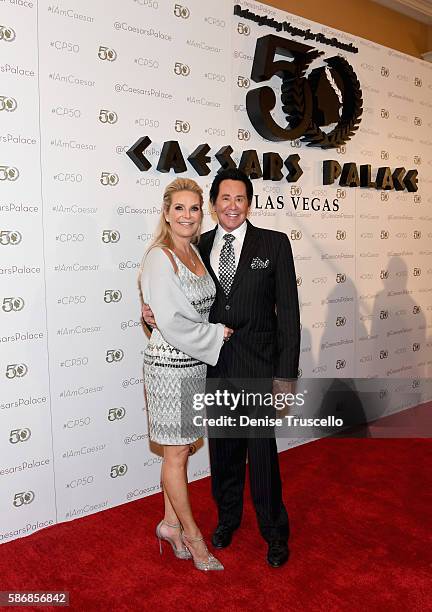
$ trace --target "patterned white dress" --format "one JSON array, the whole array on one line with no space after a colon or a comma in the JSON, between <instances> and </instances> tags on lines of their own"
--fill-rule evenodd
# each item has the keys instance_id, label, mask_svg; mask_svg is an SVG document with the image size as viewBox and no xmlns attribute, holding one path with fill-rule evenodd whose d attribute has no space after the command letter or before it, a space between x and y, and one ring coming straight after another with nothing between
<instances>
[{"instance_id":1,"label":"patterned white dress","mask_svg":"<svg viewBox=\"0 0 432 612\"><path fill-rule=\"evenodd\" d=\"M204 434L203 428L194 426L193 417L199 413L193 407L193 394L205 392L206 364L216 365L223 342L224 324L210 324L208 320L210 309L215 298L216 290L213 280L208 272L201 278L191 271L172 253L178 268L177 275L168 257L161 248L155 247L148 252L144 259L141 278L141 284L144 301L149 304L154 314L158 329L154 329L144 354L144 374L149 422L149 436L152 441L165 445L180 445L192 443Z\"/></svg>"}]
</instances>

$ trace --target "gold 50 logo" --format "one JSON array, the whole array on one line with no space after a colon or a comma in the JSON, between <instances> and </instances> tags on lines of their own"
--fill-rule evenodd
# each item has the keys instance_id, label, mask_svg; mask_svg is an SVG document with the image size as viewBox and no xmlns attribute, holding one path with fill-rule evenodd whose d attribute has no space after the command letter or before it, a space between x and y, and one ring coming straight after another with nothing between
<instances>
[{"instance_id":1,"label":"gold 50 logo","mask_svg":"<svg viewBox=\"0 0 432 612\"><path fill-rule=\"evenodd\" d=\"M250 79L246 77L239 75L237 78L237 85L239 88L243 88L248 89L250 86Z\"/></svg>"},{"instance_id":2,"label":"gold 50 logo","mask_svg":"<svg viewBox=\"0 0 432 612\"><path fill-rule=\"evenodd\" d=\"M0 41L2 40L6 42L12 42L16 37L16 33L13 28L6 26L0 25Z\"/></svg>"},{"instance_id":3,"label":"gold 50 logo","mask_svg":"<svg viewBox=\"0 0 432 612\"><path fill-rule=\"evenodd\" d=\"M31 435L31 430L28 428L23 428L19 429L14 429L10 431L9 437L9 441L11 444L15 444L28 441L30 439Z\"/></svg>"},{"instance_id":4,"label":"gold 50 logo","mask_svg":"<svg viewBox=\"0 0 432 612\"><path fill-rule=\"evenodd\" d=\"M110 349L112 350L107 350L105 359L107 363L110 363L119 362L123 359L124 355L124 351L120 349Z\"/></svg>"},{"instance_id":5,"label":"gold 50 logo","mask_svg":"<svg viewBox=\"0 0 432 612\"><path fill-rule=\"evenodd\" d=\"M119 465L113 465L111 468L110 473L110 477L112 478L116 478L120 476L124 476L127 472L128 468L127 464L123 464Z\"/></svg>"},{"instance_id":6,"label":"gold 50 logo","mask_svg":"<svg viewBox=\"0 0 432 612\"><path fill-rule=\"evenodd\" d=\"M190 75L190 67L186 64L184 64L180 62L175 62L174 69L174 73L178 76L182 76L186 77Z\"/></svg>"},{"instance_id":7,"label":"gold 50 logo","mask_svg":"<svg viewBox=\"0 0 432 612\"><path fill-rule=\"evenodd\" d=\"M99 113L99 121L104 124L108 123L109 124L113 124L117 123L118 119L118 116L116 112L107 110L105 109L101 109Z\"/></svg>"},{"instance_id":8,"label":"gold 50 logo","mask_svg":"<svg viewBox=\"0 0 432 612\"><path fill-rule=\"evenodd\" d=\"M244 141L249 141L251 137L250 131L240 128L238 130L237 136L239 140Z\"/></svg>"},{"instance_id":9,"label":"gold 50 logo","mask_svg":"<svg viewBox=\"0 0 432 612\"><path fill-rule=\"evenodd\" d=\"M116 60L117 56L117 52L114 49L103 46L100 46L98 52L98 57L103 61L108 61L112 62Z\"/></svg>"},{"instance_id":10,"label":"gold 50 logo","mask_svg":"<svg viewBox=\"0 0 432 612\"><path fill-rule=\"evenodd\" d=\"M187 7L177 4L175 4L174 9L174 15L179 18L186 19L190 18L190 11Z\"/></svg>"},{"instance_id":11,"label":"gold 50 logo","mask_svg":"<svg viewBox=\"0 0 432 612\"><path fill-rule=\"evenodd\" d=\"M9 245L15 245L19 244L22 240L22 236L19 231L11 230L2 230L0 233L0 245L6 246Z\"/></svg>"},{"instance_id":12,"label":"gold 50 logo","mask_svg":"<svg viewBox=\"0 0 432 612\"><path fill-rule=\"evenodd\" d=\"M119 290L105 290L104 298L104 302L108 304L111 303L117 303L121 301L122 297L122 292Z\"/></svg>"},{"instance_id":13,"label":"gold 50 logo","mask_svg":"<svg viewBox=\"0 0 432 612\"><path fill-rule=\"evenodd\" d=\"M102 172L101 175L100 179L100 183L104 186L116 186L119 182L119 178L118 174L114 173L106 172Z\"/></svg>"},{"instance_id":14,"label":"gold 50 logo","mask_svg":"<svg viewBox=\"0 0 432 612\"><path fill-rule=\"evenodd\" d=\"M26 364L22 363L20 364L8 364L6 367L5 377L9 379L20 378L24 377L27 373L28 372L28 368Z\"/></svg>"},{"instance_id":15,"label":"gold 50 logo","mask_svg":"<svg viewBox=\"0 0 432 612\"><path fill-rule=\"evenodd\" d=\"M13 506L17 508L23 506L23 505L27 505L33 502L35 498L35 495L33 491L28 491L26 492L19 492L14 495L13 504Z\"/></svg>"},{"instance_id":16,"label":"gold 50 logo","mask_svg":"<svg viewBox=\"0 0 432 612\"><path fill-rule=\"evenodd\" d=\"M114 422L112 421L120 420L124 418L126 414L126 411L124 407L120 407L118 408L113 408L109 409L108 414L108 421Z\"/></svg>"},{"instance_id":17,"label":"gold 50 logo","mask_svg":"<svg viewBox=\"0 0 432 612\"><path fill-rule=\"evenodd\" d=\"M187 133L190 131L191 127L189 122L178 119L175 122L175 131L179 133Z\"/></svg>"},{"instance_id":18,"label":"gold 50 logo","mask_svg":"<svg viewBox=\"0 0 432 612\"><path fill-rule=\"evenodd\" d=\"M241 22L239 22L237 26L237 32L242 35L247 36L249 36L251 31L250 27L247 25Z\"/></svg>"},{"instance_id":19,"label":"gold 50 logo","mask_svg":"<svg viewBox=\"0 0 432 612\"><path fill-rule=\"evenodd\" d=\"M11 112L15 111L17 107L17 103L16 99L13 98L8 96L0 96L0 112L3 111Z\"/></svg>"},{"instance_id":20,"label":"gold 50 logo","mask_svg":"<svg viewBox=\"0 0 432 612\"><path fill-rule=\"evenodd\" d=\"M19 171L17 168L4 165L3 165L1 166L0 167L0 181L14 181L18 179L19 175Z\"/></svg>"},{"instance_id":21,"label":"gold 50 logo","mask_svg":"<svg viewBox=\"0 0 432 612\"><path fill-rule=\"evenodd\" d=\"M21 311L24 307L25 303L22 297L4 297L2 305L2 310L7 313L12 312L17 312Z\"/></svg>"},{"instance_id":22,"label":"gold 50 logo","mask_svg":"<svg viewBox=\"0 0 432 612\"><path fill-rule=\"evenodd\" d=\"M116 230L103 230L102 237L102 242L105 243L115 243L119 242L120 238L120 232Z\"/></svg>"}]
</instances>

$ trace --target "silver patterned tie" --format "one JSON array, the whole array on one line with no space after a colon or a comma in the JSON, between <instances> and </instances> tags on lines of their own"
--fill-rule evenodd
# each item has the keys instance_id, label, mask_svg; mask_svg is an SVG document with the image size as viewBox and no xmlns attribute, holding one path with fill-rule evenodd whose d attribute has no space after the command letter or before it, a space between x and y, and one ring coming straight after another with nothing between
<instances>
[{"instance_id":1,"label":"silver patterned tie","mask_svg":"<svg viewBox=\"0 0 432 612\"><path fill-rule=\"evenodd\" d=\"M225 234L223 238L225 242L220 254L219 265L219 281L226 295L229 294L236 270L233 242L236 238L231 234Z\"/></svg>"}]
</instances>

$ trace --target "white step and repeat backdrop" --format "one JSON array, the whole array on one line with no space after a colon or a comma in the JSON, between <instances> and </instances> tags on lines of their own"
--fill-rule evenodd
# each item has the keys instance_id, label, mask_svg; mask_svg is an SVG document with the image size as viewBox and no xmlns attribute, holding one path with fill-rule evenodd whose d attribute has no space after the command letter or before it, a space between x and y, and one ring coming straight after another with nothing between
<instances>
[{"instance_id":1,"label":"white step and repeat backdrop","mask_svg":"<svg viewBox=\"0 0 432 612\"><path fill-rule=\"evenodd\" d=\"M256 3L242 2L243 9L359 47L357 53L342 51L359 78L365 111L357 134L340 149L308 148L304 142L268 142L259 136L248 119L245 106L246 92L259 86L250 79L257 38L271 33L310 45L325 53L311 68L342 50L233 15L233 2L132 0L0 1L0 544L47 526L93 513L159 491L160 457L149 449L143 390L142 358L146 340L141 326L137 278L138 265L158 219L163 188L175 176L155 170L164 141L178 140L185 158L202 142L210 145L211 175L200 178L188 163L187 175L199 180L206 192L219 165L213 155L224 145L232 145L237 163L243 150L276 151L284 158L298 152L304 173L296 183L256 180L251 219L256 225L282 230L290 236L295 256L301 307L302 329L301 376L404 377L421 379L430 374L432 311L431 288L432 66L378 45ZM322 160L371 164L373 174L379 166L402 167L419 171L418 192L322 186ZM141 173L125 153L142 135L153 141L145 152L153 167ZM190 479L209 474L206 447L191 457ZM276 75L269 83L277 90L281 81ZM213 223L207 211L206 230ZM391 410L403 408L395 401Z\"/></svg>"}]
</instances>

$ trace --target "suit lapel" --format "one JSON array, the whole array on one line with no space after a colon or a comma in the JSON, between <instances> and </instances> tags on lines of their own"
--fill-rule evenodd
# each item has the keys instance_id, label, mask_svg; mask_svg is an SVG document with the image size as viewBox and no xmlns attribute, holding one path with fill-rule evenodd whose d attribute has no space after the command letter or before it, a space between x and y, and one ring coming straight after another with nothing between
<instances>
[{"instance_id":1,"label":"suit lapel","mask_svg":"<svg viewBox=\"0 0 432 612\"><path fill-rule=\"evenodd\" d=\"M253 254L256 250L259 237L259 232L255 226L253 226L247 219L247 228L241 252L240 258L229 294L230 297L238 287L245 275L244 273L247 269L251 258Z\"/></svg>"},{"instance_id":2,"label":"suit lapel","mask_svg":"<svg viewBox=\"0 0 432 612\"><path fill-rule=\"evenodd\" d=\"M217 226L214 229L207 232L205 236L200 241L198 245L199 249L203 262L220 291L223 291L215 272L212 267L210 261L210 256L216 234Z\"/></svg>"}]
</instances>

